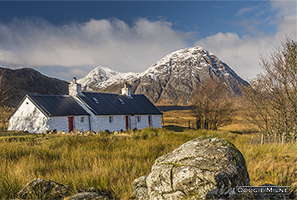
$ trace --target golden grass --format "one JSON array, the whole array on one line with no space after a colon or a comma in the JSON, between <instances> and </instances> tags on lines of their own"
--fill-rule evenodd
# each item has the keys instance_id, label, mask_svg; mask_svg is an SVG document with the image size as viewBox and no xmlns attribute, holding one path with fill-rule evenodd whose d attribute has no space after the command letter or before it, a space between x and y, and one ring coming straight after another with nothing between
<instances>
[{"instance_id":1,"label":"golden grass","mask_svg":"<svg viewBox=\"0 0 297 200\"><path fill-rule=\"evenodd\" d=\"M163 126L173 125L185 127L189 127L194 128L195 126L195 118L192 114L190 110L171 110L173 111L169 111L163 112Z\"/></svg>"},{"instance_id":2,"label":"golden grass","mask_svg":"<svg viewBox=\"0 0 297 200\"><path fill-rule=\"evenodd\" d=\"M124 137L103 137L99 135L85 137L85 136L34 135L19 137L13 140L8 137L0 138L0 199L6 199L17 198L17 192L29 181L36 178L49 179L53 180L57 182L69 185L74 194L76 190L94 186L94 187L106 192L113 197L127 199L132 193L131 185L134 179L148 173L156 158L171 151L183 142L176 139L175 134L162 129L152 135L155 130L147 130L139 132L139 137L130 138Z\"/></svg>"},{"instance_id":3,"label":"golden grass","mask_svg":"<svg viewBox=\"0 0 297 200\"><path fill-rule=\"evenodd\" d=\"M35 178L50 179L60 183L69 185L71 189L71 195L75 193L77 189L83 189L89 187L95 187L107 193L113 198L130 199L132 192L132 183L134 179L144 175L148 175L156 158L170 152L182 144L194 138L204 135L211 135L226 138L236 146L242 153L245 158L251 182L251 185L261 185L265 183L287 186L287 185L297 187L297 172L296 168L297 160L297 147L296 143L277 144L250 144L251 136L255 137L257 133L242 134L236 134L236 131L230 132L230 130L241 130L240 123L238 127L232 126L220 131L213 131L186 129L182 121L188 119L190 113L187 111L171 111L164 113L164 117L173 119L176 124L175 126L168 124L165 126L172 129L181 128L182 132L176 132L165 129L149 129L127 132L125 136L119 135L116 136L112 134L108 135L81 136L65 135L35 135L17 132L6 132L0 133L0 199L13 199L17 198L17 194L27 182Z\"/></svg>"},{"instance_id":4,"label":"golden grass","mask_svg":"<svg viewBox=\"0 0 297 200\"><path fill-rule=\"evenodd\" d=\"M170 125L183 127L188 128L195 128L195 118L193 115L190 110L171 110L173 111L169 111L163 112L163 126L170 126ZM249 123L244 119L238 115L234 115L233 121L232 124L219 127L219 130L226 131L241 133L251 133L258 132L258 128L254 125Z\"/></svg>"}]
</instances>

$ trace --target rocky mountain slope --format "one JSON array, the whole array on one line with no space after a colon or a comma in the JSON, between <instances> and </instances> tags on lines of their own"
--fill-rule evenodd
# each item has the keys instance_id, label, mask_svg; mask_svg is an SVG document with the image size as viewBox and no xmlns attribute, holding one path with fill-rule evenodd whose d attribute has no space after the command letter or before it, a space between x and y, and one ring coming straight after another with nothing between
<instances>
[{"instance_id":1,"label":"rocky mountain slope","mask_svg":"<svg viewBox=\"0 0 297 200\"><path fill-rule=\"evenodd\" d=\"M82 86L83 90L88 91L98 91L120 93L120 89L122 88L124 82L128 83L132 89L132 93L139 94L144 94L151 100L158 105L189 105L191 102L193 92L198 83L205 81L208 78L216 79L219 78L223 80L227 87L229 95L233 96L239 93L240 89L240 85L248 85L248 83L239 77L227 64L223 62L213 54L202 48L197 46L198 47L188 48L176 51L167 55L157 62L141 73L122 73L103 67L98 67L93 70L86 76L78 81Z\"/></svg>"},{"instance_id":2,"label":"rocky mountain slope","mask_svg":"<svg viewBox=\"0 0 297 200\"><path fill-rule=\"evenodd\" d=\"M46 94L50 95L67 94L68 92L68 82L53 78L50 78L33 69L28 68L16 69L14 70L7 68L0 67L0 106L6 105L7 106L13 106L13 107L17 106L25 94Z\"/></svg>"}]
</instances>

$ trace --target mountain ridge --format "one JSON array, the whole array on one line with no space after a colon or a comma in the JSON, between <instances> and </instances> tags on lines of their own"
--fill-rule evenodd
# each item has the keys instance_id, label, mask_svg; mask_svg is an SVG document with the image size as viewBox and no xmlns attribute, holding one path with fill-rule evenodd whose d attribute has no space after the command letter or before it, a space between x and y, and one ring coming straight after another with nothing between
<instances>
[{"instance_id":1,"label":"mountain ridge","mask_svg":"<svg viewBox=\"0 0 297 200\"><path fill-rule=\"evenodd\" d=\"M209 52L201 47L197 46L197 47L182 49L171 53L165 56L141 73L135 73L131 72L125 73L118 72L105 67L100 66L94 69L83 78L77 81L82 84L83 90L90 91L97 91L119 93L123 83L126 82L131 86L132 93L139 94L146 94L147 97L155 103L159 105L187 105L191 104L192 96L196 86L208 78L219 78L223 80L231 97L240 93L240 85L248 85L248 83L238 76L231 68L212 53Z\"/></svg>"},{"instance_id":2,"label":"mountain ridge","mask_svg":"<svg viewBox=\"0 0 297 200\"><path fill-rule=\"evenodd\" d=\"M27 94L42 94L53 95L68 94L68 82L60 80L56 78L52 78L48 77L33 69L29 68L13 69L6 68L0 66L0 105L10 106L12 107L16 107L23 97Z\"/></svg>"}]
</instances>

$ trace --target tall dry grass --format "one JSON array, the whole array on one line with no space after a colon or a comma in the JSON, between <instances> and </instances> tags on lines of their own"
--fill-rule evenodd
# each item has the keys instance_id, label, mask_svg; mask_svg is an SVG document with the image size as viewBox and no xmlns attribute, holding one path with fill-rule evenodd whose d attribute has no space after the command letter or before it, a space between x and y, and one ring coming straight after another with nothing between
<instances>
[{"instance_id":1,"label":"tall dry grass","mask_svg":"<svg viewBox=\"0 0 297 200\"><path fill-rule=\"evenodd\" d=\"M0 137L0 199L10 199L17 198L17 192L29 181L36 178L49 179L53 180L57 182L69 185L73 194L79 189L93 186L107 193L113 197L127 199L132 193L131 185L134 179L150 172L150 169L156 158L171 151L189 138L181 136L163 129L156 130L148 129L135 133L131 133L131 137L108 136L96 135L87 137L82 136L39 135Z\"/></svg>"},{"instance_id":2,"label":"tall dry grass","mask_svg":"<svg viewBox=\"0 0 297 200\"><path fill-rule=\"evenodd\" d=\"M241 135L225 131L185 130L182 132L175 132L164 129L146 129L139 131L129 131L126 136L103 135L105 134L90 136L56 135L32 135L6 136L0 137L0 199L13 199L17 198L17 194L27 182L35 178L50 179L60 183L70 185L72 195L79 189L83 189L89 187L95 187L107 193L113 198L130 199L132 192L132 183L135 178L149 174L155 159L160 156L170 152L185 142L197 137L204 135L212 135L226 138L234 144L242 153L245 157L252 185L261 185L265 183L269 183L277 185L285 185L296 186L297 181L296 172L297 151L295 143L262 145L250 144L250 134L245 134Z\"/></svg>"}]
</instances>

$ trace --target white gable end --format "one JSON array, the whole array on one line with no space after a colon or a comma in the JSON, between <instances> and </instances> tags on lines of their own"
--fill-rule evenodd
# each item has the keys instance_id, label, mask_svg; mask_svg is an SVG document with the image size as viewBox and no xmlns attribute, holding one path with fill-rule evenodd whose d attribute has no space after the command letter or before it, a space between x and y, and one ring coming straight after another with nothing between
<instances>
[{"instance_id":1,"label":"white gable end","mask_svg":"<svg viewBox=\"0 0 297 200\"><path fill-rule=\"evenodd\" d=\"M38 133L43 132L43 131L48 129L48 123L47 125L48 117L39 110L32 102L29 98L25 98L23 102L18 108L9 121L9 125L8 130L25 131Z\"/></svg>"}]
</instances>

